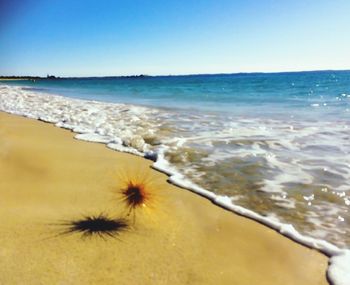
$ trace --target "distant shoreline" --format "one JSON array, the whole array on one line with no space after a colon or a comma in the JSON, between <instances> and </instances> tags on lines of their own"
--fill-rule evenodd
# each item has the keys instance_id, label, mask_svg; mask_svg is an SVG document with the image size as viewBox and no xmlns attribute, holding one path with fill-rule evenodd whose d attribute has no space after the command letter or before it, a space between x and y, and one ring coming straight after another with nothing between
<instances>
[{"instance_id":1,"label":"distant shoreline","mask_svg":"<svg viewBox=\"0 0 350 285\"><path fill-rule=\"evenodd\" d=\"M134 75L117 75L95 76L59 76L49 75L45 77L41 76L0 76L0 81L19 80L45 80L50 79L48 80L67 79L104 79L127 78L143 78L166 77L179 77L214 76L223 75L221 76L240 75L245 75L268 74L280 74L303 73L317 73L334 72L338 73L339 72L350 72L350 69L338 70L334 70L330 69L328 70L317 70L295 71L289 71L267 72L244 72L222 73L209 73L189 74L185 74L151 75L144 74Z\"/></svg>"},{"instance_id":2,"label":"distant shoreline","mask_svg":"<svg viewBox=\"0 0 350 285\"><path fill-rule=\"evenodd\" d=\"M12 81L21 80L51 80L70 79L77 79L82 78L80 79L91 78L139 78L154 77L152 76L142 74L140 75L120 76L111 76L91 77L58 77L51 75L46 76L48 77L32 76L0 76L0 81L7 81L14 80Z\"/></svg>"},{"instance_id":3,"label":"distant shoreline","mask_svg":"<svg viewBox=\"0 0 350 285\"><path fill-rule=\"evenodd\" d=\"M29 78L0 78L0 81L20 81L31 80L35 80L37 79Z\"/></svg>"}]
</instances>

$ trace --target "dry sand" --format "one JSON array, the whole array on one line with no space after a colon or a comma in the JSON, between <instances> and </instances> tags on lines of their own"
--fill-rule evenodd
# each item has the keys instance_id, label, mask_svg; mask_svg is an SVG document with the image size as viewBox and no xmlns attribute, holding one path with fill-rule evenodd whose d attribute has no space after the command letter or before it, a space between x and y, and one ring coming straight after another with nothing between
<instances>
[{"instance_id":1,"label":"dry sand","mask_svg":"<svg viewBox=\"0 0 350 285\"><path fill-rule=\"evenodd\" d=\"M206 199L167 183L165 175L150 169L150 162L142 158L110 150L101 144L84 142L73 139L74 134L45 123L0 112L0 284L175 284L287 284L326 284L327 257L320 253L300 245L256 222L219 208ZM135 223L130 216L130 228L114 237L93 235L85 238L81 233L63 234L67 229L64 223L102 212L114 217L125 216L126 212L120 197L121 178L144 172L154 182L151 203L135 214Z\"/></svg>"}]
</instances>

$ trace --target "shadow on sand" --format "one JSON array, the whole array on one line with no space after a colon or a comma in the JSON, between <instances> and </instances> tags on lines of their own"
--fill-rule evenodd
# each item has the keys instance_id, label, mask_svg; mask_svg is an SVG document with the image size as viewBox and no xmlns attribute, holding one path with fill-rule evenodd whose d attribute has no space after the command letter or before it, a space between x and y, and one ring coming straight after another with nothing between
<instances>
[{"instance_id":1,"label":"shadow on sand","mask_svg":"<svg viewBox=\"0 0 350 285\"><path fill-rule=\"evenodd\" d=\"M101 214L97 215L85 216L82 219L74 220L62 223L61 225L67 228L59 235L66 235L76 233L81 233L83 238L89 237L96 236L100 237L104 239L109 238L107 237L115 238L122 232L128 229L129 226L126 220L121 218L115 219L109 218L107 215Z\"/></svg>"}]
</instances>

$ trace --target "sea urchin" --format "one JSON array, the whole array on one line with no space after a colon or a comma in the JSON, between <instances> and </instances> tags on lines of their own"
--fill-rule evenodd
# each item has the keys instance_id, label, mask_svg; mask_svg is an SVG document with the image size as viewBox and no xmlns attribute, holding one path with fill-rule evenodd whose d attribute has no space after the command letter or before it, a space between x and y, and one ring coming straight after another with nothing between
<instances>
[{"instance_id":1,"label":"sea urchin","mask_svg":"<svg viewBox=\"0 0 350 285\"><path fill-rule=\"evenodd\" d=\"M130 181L129 182L126 187L122 190L123 199L126 203L128 207L130 210L134 210L137 208L141 207L145 207L147 202L150 198L150 194L146 187L145 183L137 183Z\"/></svg>"}]
</instances>

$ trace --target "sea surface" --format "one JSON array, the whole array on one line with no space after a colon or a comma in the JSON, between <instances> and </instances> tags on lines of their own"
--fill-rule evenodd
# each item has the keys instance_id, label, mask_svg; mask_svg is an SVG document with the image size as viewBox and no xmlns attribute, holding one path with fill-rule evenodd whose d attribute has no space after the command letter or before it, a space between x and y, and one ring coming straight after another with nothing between
<instances>
[{"instance_id":1,"label":"sea surface","mask_svg":"<svg viewBox=\"0 0 350 285\"><path fill-rule=\"evenodd\" d=\"M72 126L82 139L94 140L94 135L99 136L116 149L134 149L136 153L158 154L187 179L199 186L217 194L228 196L232 202L275 220L292 224L300 233L328 241L342 248L350 248L350 71L321 71L323 72L266 73L177 76L107 78L89 78L25 81L8 81L0 83L0 93L5 94L0 103L1 108L14 112L20 109L64 127ZM36 100L36 94L62 95L68 99L57 98ZM88 102L68 98L92 100Z\"/></svg>"}]
</instances>

